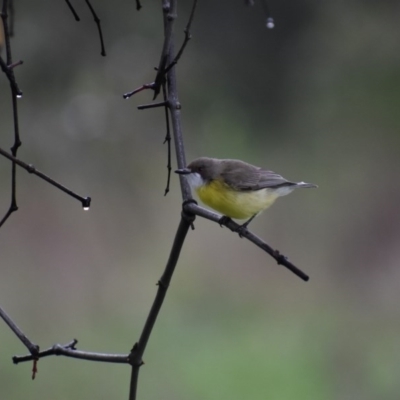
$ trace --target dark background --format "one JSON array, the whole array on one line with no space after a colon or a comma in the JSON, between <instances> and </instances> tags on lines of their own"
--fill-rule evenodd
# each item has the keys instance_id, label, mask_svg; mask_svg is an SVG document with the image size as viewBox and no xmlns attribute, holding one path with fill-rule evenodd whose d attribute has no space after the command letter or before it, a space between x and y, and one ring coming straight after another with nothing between
<instances>
[{"instance_id":1,"label":"dark background","mask_svg":"<svg viewBox=\"0 0 400 400\"><path fill-rule=\"evenodd\" d=\"M187 160L204 155L222 158L238 158L277 171L289 179L317 183L320 189L299 191L278 201L252 224L253 230L312 276L308 283L302 282L249 242L208 221L196 219L196 230L189 233L166 301L146 351L139 384L139 399L355 400L398 399L400 354L399 331L400 189L399 184L400 72L399 27L400 3L393 1L269 1L277 28L267 31L260 3L251 9L239 1L200 1L192 29L193 37L177 69ZM153 79L162 44L161 2L143 0L143 10L136 12L134 1L93 1L102 23L108 57L101 57L97 29L84 2L74 3L82 22L76 23L65 2L16 1L15 37L12 42L14 60L24 59L24 65L14 70L24 95L19 104L22 146L17 156L93 201L90 212L83 212L80 203L24 171L18 170L18 209L0 230L0 303L31 339L43 347L79 338L79 348L93 351L126 353L138 337L151 304L177 228L181 208L178 178L173 175L170 195L163 197L166 180L166 147L162 145L165 133L163 109L138 111L135 106L151 101L151 93L145 91L126 102L121 94ZM0 324L0 394L3 399L127 399L130 368L55 357L41 360L36 381L30 381L31 363L14 366L10 357L26 351L5 324ZM4 75L0 75L0 147L7 149L14 143L9 86ZM9 209L11 162L2 158L0 162L0 211ZM191 3L180 1L176 37L181 42Z\"/></svg>"}]
</instances>

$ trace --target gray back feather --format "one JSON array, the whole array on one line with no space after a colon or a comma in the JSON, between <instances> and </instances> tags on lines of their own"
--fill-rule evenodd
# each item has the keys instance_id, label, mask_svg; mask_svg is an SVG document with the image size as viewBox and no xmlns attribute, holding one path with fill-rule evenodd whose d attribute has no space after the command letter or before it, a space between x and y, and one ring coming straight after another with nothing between
<instances>
[{"instance_id":1,"label":"gray back feather","mask_svg":"<svg viewBox=\"0 0 400 400\"><path fill-rule=\"evenodd\" d=\"M221 175L228 185L237 190L246 191L253 191L268 188L277 188L285 186L292 186L297 184L285 179L280 175L272 171L264 170L260 168L244 162L236 160L223 160L221 167Z\"/></svg>"}]
</instances>

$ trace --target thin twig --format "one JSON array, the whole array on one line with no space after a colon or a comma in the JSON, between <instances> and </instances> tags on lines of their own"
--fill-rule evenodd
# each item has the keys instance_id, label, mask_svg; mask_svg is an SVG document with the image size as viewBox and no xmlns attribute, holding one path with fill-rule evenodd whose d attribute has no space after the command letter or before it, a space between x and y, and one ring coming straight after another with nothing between
<instances>
[{"instance_id":1,"label":"thin twig","mask_svg":"<svg viewBox=\"0 0 400 400\"><path fill-rule=\"evenodd\" d=\"M167 184L165 189L164 196L166 196L170 189L171 169L172 171L171 162L171 138L170 129L169 114L169 110L167 106L169 104L166 104L165 109L166 130L166 134L163 144L167 143ZM162 87L164 101L167 103L167 96L166 87L165 83Z\"/></svg>"},{"instance_id":2,"label":"thin twig","mask_svg":"<svg viewBox=\"0 0 400 400\"><path fill-rule=\"evenodd\" d=\"M76 350L75 346L78 342L75 338L72 341L64 345L56 344L50 348L43 351L39 352L33 357L32 355L18 356L14 356L13 359L14 364L30 361L32 360L54 355L58 356L62 355L67 357L91 361L117 363L127 364L128 360L129 354L117 354L99 353L82 351Z\"/></svg>"},{"instance_id":3,"label":"thin twig","mask_svg":"<svg viewBox=\"0 0 400 400\"><path fill-rule=\"evenodd\" d=\"M139 11L142 7L141 2L140 4L140 0L136 0L136 9Z\"/></svg>"},{"instance_id":4,"label":"thin twig","mask_svg":"<svg viewBox=\"0 0 400 400\"><path fill-rule=\"evenodd\" d=\"M137 88L130 92L125 93L123 96L124 99L128 99L135 94L147 89L154 89L154 87L155 83L153 81L152 83L146 84L143 85L138 88Z\"/></svg>"},{"instance_id":5,"label":"thin twig","mask_svg":"<svg viewBox=\"0 0 400 400\"><path fill-rule=\"evenodd\" d=\"M89 8L91 12L98 29L99 37L100 35L101 49L101 54L102 56L106 56L106 54L103 37L100 20L91 4L89 0L85 0L85 1Z\"/></svg>"},{"instance_id":6,"label":"thin twig","mask_svg":"<svg viewBox=\"0 0 400 400\"><path fill-rule=\"evenodd\" d=\"M167 57L171 44L171 37L172 32L170 32L171 27L170 24L165 25L164 40L163 47L160 59L159 66L156 68L157 72L154 82L145 84L134 90L123 95L124 99L127 99L145 89L150 89L154 91L153 101L157 98L166 79L167 74L173 66L175 66L181 57L191 37L191 33L190 31L196 8L197 0L194 0L190 16L184 32L185 32L185 37L182 45L176 56L168 64ZM168 14L170 18L175 19L176 17L171 10L172 8L168 1L163 1L163 12Z\"/></svg>"},{"instance_id":7,"label":"thin twig","mask_svg":"<svg viewBox=\"0 0 400 400\"><path fill-rule=\"evenodd\" d=\"M195 12L197 4L197 0L194 0L193 3L190 16L186 27L184 31L185 35L185 37L180 49L174 59L168 66L165 71L166 74L173 66L177 64L183 53L188 43L192 37L191 34L191 27Z\"/></svg>"},{"instance_id":8,"label":"thin twig","mask_svg":"<svg viewBox=\"0 0 400 400\"><path fill-rule=\"evenodd\" d=\"M21 90L19 88L15 79L14 72L13 74L13 69L16 65L17 63L13 64L12 66L8 66L1 56L0 57L0 67L8 79L11 86L13 92L16 96L20 98L23 94ZM19 62L19 64L21 63L23 62Z\"/></svg>"},{"instance_id":9,"label":"thin twig","mask_svg":"<svg viewBox=\"0 0 400 400\"><path fill-rule=\"evenodd\" d=\"M80 19L79 16L74 8L70 2L70 0L65 0L76 21L78 21L79 23Z\"/></svg>"},{"instance_id":10,"label":"thin twig","mask_svg":"<svg viewBox=\"0 0 400 400\"><path fill-rule=\"evenodd\" d=\"M168 101L164 101L156 103L151 103L137 106L138 110L142 110L154 108L163 107L168 106Z\"/></svg>"},{"instance_id":11,"label":"thin twig","mask_svg":"<svg viewBox=\"0 0 400 400\"><path fill-rule=\"evenodd\" d=\"M22 92L17 85L14 73L14 67L20 63L13 63L12 58L10 35L10 30L8 22L8 9L13 10L13 5L7 0L3 0L1 15L3 26L6 48L6 63L0 56L0 62L1 68L9 80L10 84L14 132L14 142L11 148L12 157L16 158L18 150L22 143L21 142L19 133L18 110L17 98L22 97ZM17 211L18 209L16 197L16 165L13 161L11 169L11 199L9 208L3 217L0 222L0 227L6 222L13 212Z\"/></svg>"},{"instance_id":12,"label":"thin twig","mask_svg":"<svg viewBox=\"0 0 400 400\"><path fill-rule=\"evenodd\" d=\"M83 197L77 194L46 175L38 170L31 164L27 164L13 156L7 152L0 148L0 154L12 161L19 166L29 172L37 176L66 193L72 197L78 200L82 203L82 207L85 209L89 209L91 201L91 197Z\"/></svg>"},{"instance_id":13,"label":"thin twig","mask_svg":"<svg viewBox=\"0 0 400 400\"><path fill-rule=\"evenodd\" d=\"M14 333L20 340L25 346L31 354L32 358L32 359L38 356L39 352L39 346L31 342L28 338L16 324L0 306L0 316Z\"/></svg>"}]
</instances>

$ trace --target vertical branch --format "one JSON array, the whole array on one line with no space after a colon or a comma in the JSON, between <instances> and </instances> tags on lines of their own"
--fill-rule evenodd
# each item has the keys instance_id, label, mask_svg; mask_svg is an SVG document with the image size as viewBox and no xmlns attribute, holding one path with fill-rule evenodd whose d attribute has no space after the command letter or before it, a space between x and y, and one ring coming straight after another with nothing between
<instances>
[{"instance_id":1,"label":"vertical branch","mask_svg":"<svg viewBox=\"0 0 400 400\"><path fill-rule=\"evenodd\" d=\"M10 18L9 29L10 37L13 37L14 35L14 31L15 13L14 4L14 0L9 0L9 10Z\"/></svg>"},{"instance_id":2,"label":"vertical branch","mask_svg":"<svg viewBox=\"0 0 400 400\"><path fill-rule=\"evenodd\" d=\"M166 135L164 140L164 144L167 143L167 183L166 188L164 194L165 197L169 191L170 186L171 170L171 138L170 129L169 114L166 89L166 85L165 82L162 86L163 96L164 101L166 104L165 108L164 106L165 111L166 127Z\"/></svg>"},{"instance_id":3,"label":"vertical branch","mask_svg":"<svg viewBox=\"0 0 400 400\"><path fill-rule=\"evenodd\" d=\"M176 74L175 65L167 72L167 79L168 101L170 110L173 133L178 169L186 167L186 161L183 138L181 120L181 105L179 101L178 95ZM168 0L163 0L164 20L164 25L165 35L170 34L171 38L167 55L167 64L169 65L173 62L175 47L174 45L173 24L168 22L174 20L177 15L177 0L171 0L171 4ZM183 200L188 200L192 198L191 190L188 181L182 176L180 176L180 183Z\"/></svg>"},{"instance_id":4,"label":"vertical branch","mask_svg":"<svg viewBox=\"0 0 400 400\"><path fill-rule=\"evenodd\" d=\"M92 15L97 26L100 39L101 49L101 54L102 56L106 56L106 52L105 49L103 36L101 26L101 22L94 9L89 0L85 0L86 4L87 4Z\"/></svg>"},{"instance_id":5,"label":"vertical branch","mask_svg":"<svg viewBox=\"0 0 400 400\"><path fill-rule=\"evenodd\" d=\"M139 340L134 346L129 357L129 361L132 367L129 400L135 400L137 391L139 369L143 362L142 358L150 336L162 305L176 265L178 261L181 249L189 229L192 225L195 218L195 214L188 214L183 211L182 216L174 241L166 267L164 272L158 283L158 290L156 296ZM179 169L187 165L186 164L180 115L181 108L178 97L177 84L175 69L175 64L169 70L167 74L167 98L166 103L169 109L171 119L177 159ZM174 37L173 32L174 22L177 16L177 0L162 0L163 13L164 19L164 44L158 72L163 71L166 65L170 65L174 59ZM185 179L181 179L182 194L185 201L190 201L192 197L189 185ZM165 85L161 85L163 89ZM168 126L169 121L167 117Z\"/></svg>"},{"instance_id":6,"label":"vertical branch","mask_svg":"<svg viewBox=\"0 0 400 400\"><path fill-rule=\"evenodd\" d=\"M17 98L22 96L22 92L19 91L15 82L15 78L12 66L12 57L10 41L10 32L8 22L8 11L10 4L7 0L3 0L1 15L3 25L5 40L7 75L9 76L11 93L13 115L14 135L14 143L11 149L12 154L15 158L17 155L17 151L21 144L19 132ZM11 177L11 201L10 206L7 212L0 222L0 228L12 213L18 209L16 198L16 165L14 161L12 164Z\"/></svg>"}]
</instances>

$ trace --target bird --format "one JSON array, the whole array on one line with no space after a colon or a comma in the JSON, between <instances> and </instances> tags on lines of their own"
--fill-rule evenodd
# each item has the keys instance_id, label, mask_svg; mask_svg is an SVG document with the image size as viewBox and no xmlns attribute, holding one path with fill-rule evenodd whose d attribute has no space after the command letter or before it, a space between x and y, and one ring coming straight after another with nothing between
<instances>
[{"instance_id":1,"label":"bird","mask_svg":"<svg viewBox=\"0 0 400 400\"><path fill-rule=\"evenodd\" d=\"M205 157L200 157L189 163L186 168L178 169L175 172L186 177L190 185L196 192L202 202L223 215L220 221L221 225L229 219L248 219L237 230L240 236L243 231L256 216L273 204L278 197L287 195L297 188L317 188L317 185L310 183L289 181L275 172L258 167L240 160L230 159L221 159Z\"/></svg>"}]
</instances>

